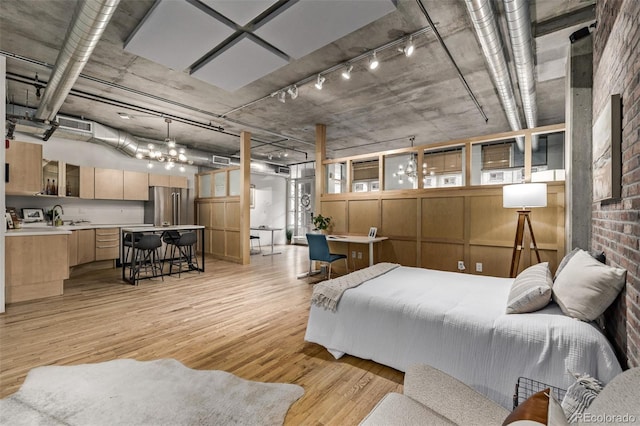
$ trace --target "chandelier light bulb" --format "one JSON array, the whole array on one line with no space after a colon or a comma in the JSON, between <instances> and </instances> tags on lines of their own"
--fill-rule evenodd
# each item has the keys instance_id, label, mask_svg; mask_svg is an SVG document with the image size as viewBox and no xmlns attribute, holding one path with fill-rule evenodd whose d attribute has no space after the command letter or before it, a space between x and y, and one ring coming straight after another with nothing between
<instances>
[{"instance_id":1,"label":"chandelier light bulb","mask_svg":"<svg viewBox=\"0 0 640 426\"><path fill-rule=\"evenodd\" d=\"M172 148L173 149L170 149L168 153L169 153L170 156L177 156L178 153L176 149Z\"/></svg>"},{"instance_id":2,"label":"chandelier light bulb","mask_svg":"<svg viewBox=\"0 0 640 426\"><path fill-rule=\"evenodd\" d=\"M372 70L374 70L378 68L379 64L379 62L377 58L376 52L374 51L372 56L370 59L369 64L369 68Z\"/></svg>"},{"instance_id":3,"label":"chandelier light bulb","mask_svg":"<svg viewBox=\"0 0 640 426\"><path fill-rule=\"evenodd\" d=\"M167 146L170 148L174 148L176 146L176 142L174 140L170 139L168 139L167 142Z\"/></svg>"},{"instance_id":4,"label":"chandelier light bulb","mask_svg":"<svg viewBox=\"0 0 640 426\"><path fill-rule=\"evenodd\" d=\"M167 163L165 166L165 168L166 170L170 170L171 168L171 163Z\"/></svg>"},{"instance_id":5,"label":"chandelier light bulb","mask_svg":"<svg viewBox=\"0 0 640 426\"><path fill-rule=\"evenodd\" d=\"M143 154L141 152L137 152L135 156L136 156L137 159L141 159L143 158Z\"/></svg>"},{"instance_id":6,"label":"chandelier light bulb","mask_svg":"<svg viewBox=\"0 0 640 426\"><path fill-rule=\"evenodd\" d=\"M178 151L181 154L185 154L186 152L185 148L179 148Z\"/></svg>"},{"instance_id":7,"label":"chandelier light bulb","mask_svg":"<svg viewBox=\"0 0 640 426\"><path fill-rule=\"evenodd\" d=\"M151 150L155 149L155 148L154 144L150 143L147 146L149 150Z\"/></svg>"},{"instance_id":8,"label":"chandelier light bulb","mask_svg":"<svg viewBox=\"0 0 640 426\"><path fill-rule=\"evenodd\" d=\"M179 169L180 172L185 172L186 168L184 166L180 166Z\"/></svg>"},{"instance_id":9,"label":"chandelier light bulb","mask_svg":"<svg viewBox=\"0 0 640 426\"><path fill-rule=\"evenodd\" d=\"M186 155L185 155L181 153L178 155L178 159L183 162L186 162L187 160L187 159Z\"/></svg>"},{"instance_id":10,"label":"chandelier light bulb","mask_svg":"<svg viewBox=\"0 0 640 426\"><path fill-rule=\"evenodd\" d=\"M151 162L150 160L147 165L147 168L152 169L154 167L152 163Z\"/></svg>"}]
</instances>

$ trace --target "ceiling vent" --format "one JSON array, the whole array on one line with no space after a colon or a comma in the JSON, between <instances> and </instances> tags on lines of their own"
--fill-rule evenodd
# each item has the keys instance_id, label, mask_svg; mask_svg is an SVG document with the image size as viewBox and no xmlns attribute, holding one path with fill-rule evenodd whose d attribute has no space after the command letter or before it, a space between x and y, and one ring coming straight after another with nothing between
<instances>
[{"instance_id":1,"label":"ceiling vent","mask_svg":"<svg viewBox=\"0 0 640 426\"><path fill-rule=\"evenodd\" d=\"M59 129L62 129L87 133L93 133L93 122L67 117L57 116L57 120L59 124Z\"/></svg>"},{"instance_id":2,"label":"ceiling vent","mask_svg":"<svg viewBox=\"0 0 640 426\"><path fill-rule=\"evenodd\" d=\"M277 169L277 173L280 174L284 174L289 175L290 173L290 168L288 167L279 166Z\"/></svg>"},{"instance_id":3,"label":"ceiling vent","mask_svg":"<svg viewBox=\"0 0 640 426\"><path fill-rule=\"evenodd\" d=\"M231 159L226 157L218 156L214 155L213 154L212 159L213 164L217 164L221 165L230 166L231 164Z\"/></svg>"}]
</instances>

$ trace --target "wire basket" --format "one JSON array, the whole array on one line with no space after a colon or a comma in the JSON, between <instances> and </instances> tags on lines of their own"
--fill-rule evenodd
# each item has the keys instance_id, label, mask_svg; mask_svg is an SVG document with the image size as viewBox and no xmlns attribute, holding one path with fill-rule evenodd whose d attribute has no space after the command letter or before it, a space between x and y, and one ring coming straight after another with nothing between
<instances>
[{"instance_id":1,"label":"wire basket","mask_svg":"<svg viewBox=\"0 0 640 426\"><path fill-rule=\"evenodd\" d=\"M519 404L527 399L532 395L545 389L550 388L552 392L558 401L562 401L566 392L566 390L546 384L542 382L524 377L519 377L515 386L515 392L513 398L513 409L515 409Z\"/></svg>"}]
</instances>

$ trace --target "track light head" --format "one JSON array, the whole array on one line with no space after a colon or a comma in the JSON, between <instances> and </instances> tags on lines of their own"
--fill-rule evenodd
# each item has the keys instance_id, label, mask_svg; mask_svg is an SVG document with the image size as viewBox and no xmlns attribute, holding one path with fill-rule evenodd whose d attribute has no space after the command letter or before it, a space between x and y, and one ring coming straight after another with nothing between
<instances>
[{"instance_id":1,"label":"track light head","mask_svg":"<svg viewBox=\"0 0 640 426\"><path fill-rule=\"evenodd\" d=\"M351 73L353 69L353 65L349 65L343 70L342 75L343 79L349 80L351 77Z\"/></svg>"},{"instance_id":2,"label":"track light head","mask_svg":"<svg viewBox=\"0 0 640 426\"><path fill-rule=\"evenodd\" d=\"M369 68L372 70L374 70L378 68L379 64L375 50L369 61Z\"/></svg>"},{"instance_id":3,"label":"track light head","mask_svg":"<svg viewBox=\"0 0 640 426\"><path fill-rule=\"evenodd\" d=\"M326 78L320 74L318 74L316 83L315 84L316 89L321 90L322 90L323 86L324 81L325 83Z\"/></svg>"},{"instance_id":4,"label":"track light head","mask_svg":"<svg viewBox=\"0 0 640 426\"><path fill-rule=\"evenodd\" d=\"M403 49L403 51L406 57L411 57L415 50L415 46L412 40L412 36L409 36L409 37L405 46Z\"/></svg>"},{"instance_id":5,"label":"track light head","mask_svg":"<svg viewBox=\"0 0 640 426\"><path fill-rule=\"evenodd\" d=\"M286 92L282 91L278 92L278 100L283 103L287 102L286 101Z\"/></svg>"},{"instance_id":6,"label":"track light head","mask_svg":"<svg viewBox=\"0 0 640 426\"><path fill-rule=\"evenodd\" d=\"M296 99L298 96L298 89L297 85L294 84L287 89L287 93L291 96L291 99Z\"/></svg>"}]
</instances>

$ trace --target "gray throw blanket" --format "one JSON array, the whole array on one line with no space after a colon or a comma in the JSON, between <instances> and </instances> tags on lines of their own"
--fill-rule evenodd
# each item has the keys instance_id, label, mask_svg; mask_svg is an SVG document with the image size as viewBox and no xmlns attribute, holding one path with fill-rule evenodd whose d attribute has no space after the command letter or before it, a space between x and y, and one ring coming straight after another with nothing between
<instances>
[{"instance_id":1,"label":"gray throw blanket","mask_svg":"<svg viewBox=\"0 0 640 426\"><path fill-rule=\"evenodd\" d=\"M334 279L315 284L312 296L311 303L328 310L335 311L338 303L343 293L348 289L356 287L366 281L384 274L400 266L399 264L389 263L380 263L371 266Z\"/></svg>"}]
</instances>

